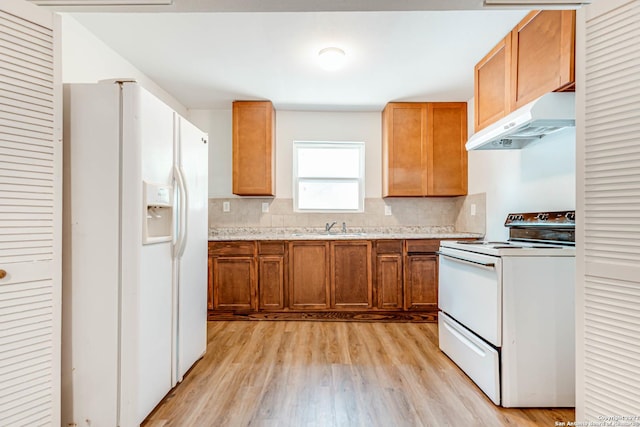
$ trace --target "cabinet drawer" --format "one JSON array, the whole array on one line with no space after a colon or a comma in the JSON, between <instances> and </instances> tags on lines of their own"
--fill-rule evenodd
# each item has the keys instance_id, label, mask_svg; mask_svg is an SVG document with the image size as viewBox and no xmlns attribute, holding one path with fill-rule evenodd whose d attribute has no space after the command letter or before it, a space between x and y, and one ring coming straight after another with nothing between
<instances>
[{"instance_id":1,"label":"cabinet drawer","mask_svg":"<svg viewBox=\"0 0 640 427\"><path fill-rule=\"evenodd\" d=\"M284 255L285 251L285 241L264 241L262 242L258 242L258 253L261 255Z\"/></svg>"},{"instance_id":2,"label":"cabinet drawer","mask_svg":"<svg viewBox=\"0 0 640 427\"><path fill-rule=\"evenodd\" d=\"M380 240L376 242L376 254L397 254L402 253L402 240Z\"/></svg>"},{"instance_id":3,"label":"cabinet drawer","mask_svg":"<svg viewBox=\"0 0 640 427\"><path fill-rule=\"evenodd\" d=\"M444 313L440 312L438 318L439 348L455 362L479 387L495 404L499 405L501 400L499 371L500 367L498 351L476 336Z\"/></svg>"},{"instance_id":4,"label":"cabinet drawer","mask_svg":"<svg viewBox=\"0 0 640 427\"><path fill-rule=\"evenodd\" d=\"M244 242L240 241L235 241L233 242L210 242L208 247L209 251L209 255L215 256L218 255L238 256L245 255L255 255L255 242L251 241Z\"/></svg>"},{"instance_id":5,"label":"cabinet drawer","mask_svg":"<svg viewBox=\"0 0 640 427\"><path fill-rule=\"evenodd\" d=\"M406 240L406 249L407 253L426 253L435 252L438 250L440 241L436 239L417 239L415 240Z\"/></svg>"}]
</instances>

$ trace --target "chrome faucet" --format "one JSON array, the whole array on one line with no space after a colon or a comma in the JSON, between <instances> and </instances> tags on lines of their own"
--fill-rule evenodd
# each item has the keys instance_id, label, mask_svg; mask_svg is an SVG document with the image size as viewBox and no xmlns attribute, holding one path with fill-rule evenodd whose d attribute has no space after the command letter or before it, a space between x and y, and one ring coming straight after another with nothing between
<instances>
[{"instance_id":1,"label":"chrome faucet","mask_svg":"<svg viewBox=\"0 0 640 427\"><path fill-rule=\"evenodd\" d=\"M343 234L347 232L346 223L347 222L343 222L342 225L342 232Z\"/></svg>"},{"instance_id":2,"label":"chrome faucet","mask_svg":"<svg viewBox=\"0 0 640 427\"><path fill-rule=\"evenodd\" d=\"M335 221L334 221L330 224L327 222L325 226L325 231L326 233L330 233L331 228L338 223Z\"/></svg>"}]
</instances>

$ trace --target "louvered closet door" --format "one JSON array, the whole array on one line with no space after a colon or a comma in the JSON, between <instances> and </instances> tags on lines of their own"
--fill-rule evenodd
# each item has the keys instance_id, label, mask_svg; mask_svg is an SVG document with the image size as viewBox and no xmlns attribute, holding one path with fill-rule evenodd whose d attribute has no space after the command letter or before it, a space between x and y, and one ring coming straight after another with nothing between
<instances>
[{"instance_id":1,"label":"louvered closet door","mask_svg":"<svg viewBox=\"0 0 640 427\"><path fill-rule=\"evenodd\" d=\"M584 272L578 281L578 300L583 300L577 321L584 326L578 329L578 388L582 394L578 396L576 411L577 419L598 421L602 417L631 415L640 417L640 1L601 0L585 10L586 23L584 28L584 146L578 160L584 165L584 176L578 175L578 181L581 186L584 248L579 261ZM636 417L631 422L640 422Z\"/></svg>"},{"instance_id":2,"label":"louvered closet door","mask_svg":"<svg viewBox=\"0 0 640 427\"><path fill-rule=\"evenodd\" d=\"M52 14L19 0L1 0L0 5L0 270L0 295L0 426L44 426L59 425L60 347L60 220L61 216L60 189L59 94L57 57L54 45L54 20Z\"/></svg>"}]
</instances>

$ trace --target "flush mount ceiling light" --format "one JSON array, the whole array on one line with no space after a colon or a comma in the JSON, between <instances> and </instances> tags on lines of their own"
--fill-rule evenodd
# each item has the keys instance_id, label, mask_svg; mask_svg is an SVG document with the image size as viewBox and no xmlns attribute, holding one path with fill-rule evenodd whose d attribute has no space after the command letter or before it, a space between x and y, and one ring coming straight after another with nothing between
<instances>
[{"instance_id":1,"label":"flush mount ceiling light","mask_svg":"<svg viewBox=\"0 0 640 427\"><path fill-rule=\"evenodd\" d=\"M342 67L346 60L346 54L344 50L337 47L327 47L320 50L318 54L318 59L321 67L328 71L334 71Z\"/></svg>"}]
</instances>

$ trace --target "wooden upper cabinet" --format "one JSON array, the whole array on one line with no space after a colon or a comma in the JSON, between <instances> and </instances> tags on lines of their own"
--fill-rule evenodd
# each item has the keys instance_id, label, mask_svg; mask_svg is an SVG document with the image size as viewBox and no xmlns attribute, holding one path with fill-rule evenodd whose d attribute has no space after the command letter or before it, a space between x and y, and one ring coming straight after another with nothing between
<instances>
[{"instance_id":1,"label":"wooden upper cabinet","mask_svg":"<svg viewBox=\"0 0 640 427\"><path fill-rule=\"evenodd\" d=\"M514 110L549 92L561 90L574 87L575 77L575 11L544 10L531 12L520 22L512 32L512 50L511 109Z\"/></svg>"},{"instance_id":2,"label":"wooden upper cabinet","mask_svg":"<svg viewBox=\"0 0 640 427\"><path fill-rule=\"evenodd\" d=\"M511 102L510 94L511 86L511 34L509 34L496 45L474 68L474 130L478 131L508 114Z\"/></svg>"},{"instance_id":3,"label":"wooden upper cabinet","mask_svg":"<svg viewBox=\"0 0 640 427\"><path fill-rule=\"evenodd\" d=\"M467 132L467 103L453 103L441 102L441 103L427 103L427 121L428 125L427 138L427 195L434 196L451 196L466 195L468 182L467 173L467 152L465 146L468 137Z\"/></svg>"},{"instance_id":4,"label":"wooden upper cabinet","mask_svg":"<svg viewBox=\"0 0 640 427\"><path fill-rule=\"evenodd\" d=\"M531 12L474 67L474 131L476 132L497 121L513 111L549 92L573 90L575 85L575 11L547 10Z\"/></svg>"},{"instance_id":5,"label":"wooden upper cabinet","mask_svg":"<svg viewBox=\"0 0 640 427\"><path fill-rule=\"evenodd\" d=\"M233 193L237 195L250 196L274 196L274 134L275 128L274 123L275 115L272 103L268 101L234 101L233 109Z\"/></svg>"},{"instance_id":6,"label":"wooden upper cabinet","mask_svg":"<svg viewBox=\"0 0 640 427\"><path fill-rule=\"evenodd\" d=\"M466 103L424 103L409 102L405 103L388 103L382 114L383 132L383 197L396 196L446 196L463 195L467 193L467 155L464 145L467 139Z\"/></svg>"},{"instance_id":7,"label":"wooden upper cabinet","mask_svg":"<svg viewBox=\"0 0 640 427\"><path fill-rule=\"evenodd\" d=\"M426 103L388 103L382 114L383 142L383 197L392 196L421 196L426 194L426 183L427 179L426 170L426 114L427 110Z\"/></svg>"}]
</instances>

